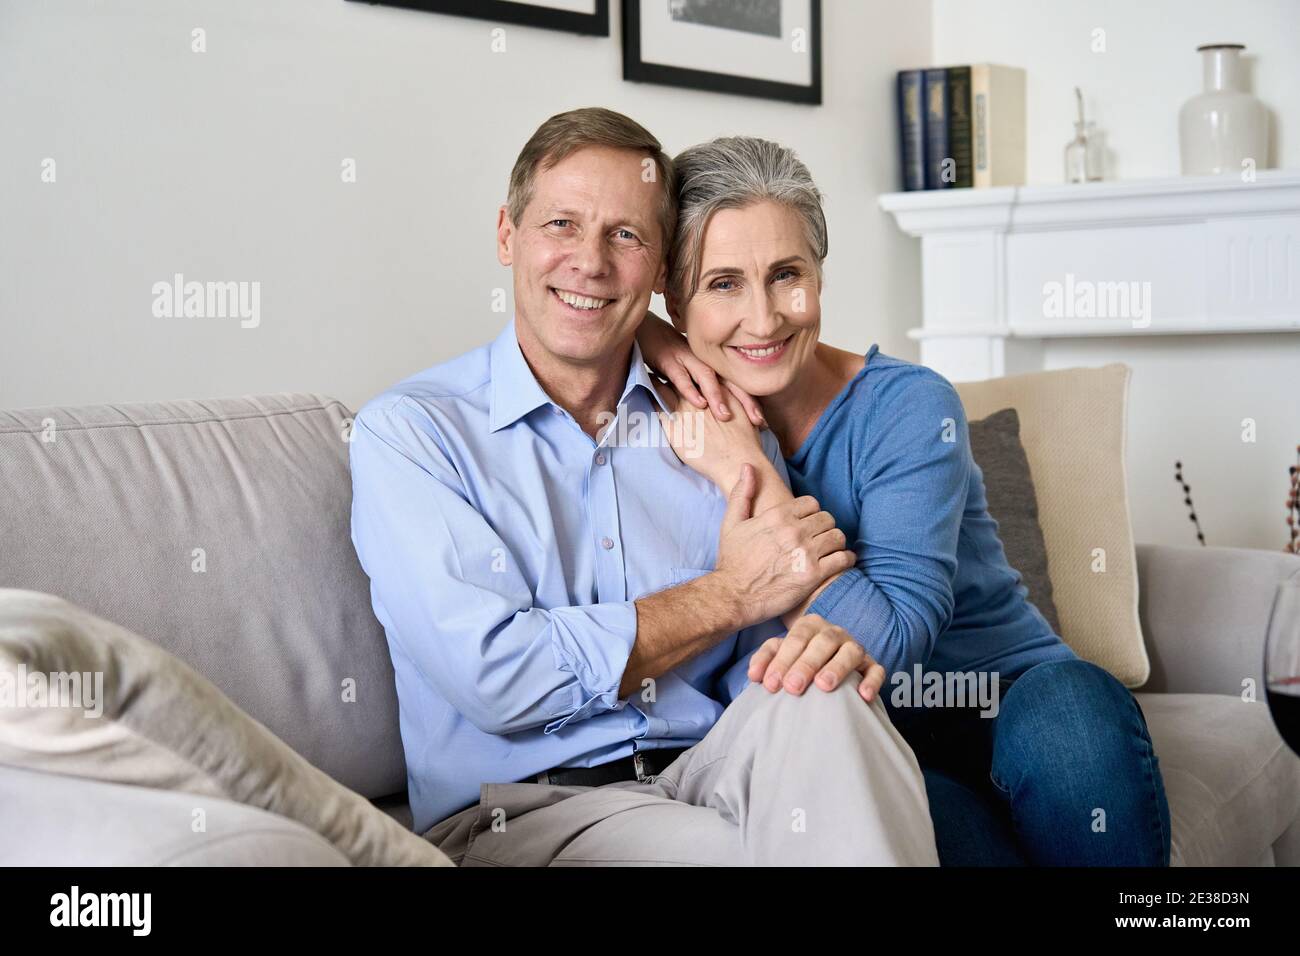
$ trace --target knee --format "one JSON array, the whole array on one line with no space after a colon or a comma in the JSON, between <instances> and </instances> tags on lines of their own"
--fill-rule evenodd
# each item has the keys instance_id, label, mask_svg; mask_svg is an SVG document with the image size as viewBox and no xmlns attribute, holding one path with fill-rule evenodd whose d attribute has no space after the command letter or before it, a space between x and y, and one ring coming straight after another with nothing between
<instances>
[{"instance_id":1,"label":"knee","mask_svg":"<svg viewBox=\"0 0 1300 956\"><path fill-rule=\"evenodd\" d=\"M1018 678L1004 697L997 727L994 760L1008 778L1028 774L1062 783L1081 776L1090 777L1111 772L1128 757L1149 751L1150 743L1145 724L1130 692L1103 668L1081 659L1040 663Z\"/></svg>"},{"instance_id":2,"label":"knee","mask_svg":"<svg viewBox=\"0 0 1300 956\"><path fill-rule=\"evenodd\" d=\"M779 726L789 729L830 728L862 721L877 721L884 716L883 706L878 698L871 703L865 702L858 692L856 682L847 680L831 691L824 691L814 685L797 697L783 690L773 693L759 687L758 693L766 695L765 706L770 709Z\"/></svg>"},{"instance_id":3,"label":"knee","mask_svg":"<svg viewBox=\"0 0 1300 956\"><path fill-rule=\"evenodd\" d=\"M1014 681L1002 700L998 732L1021 730L1051 735L1069 734L1084 738L1113 729L1116 717L1136 715L1136 707L1130 692L1106 670L1088 661L1073 659L1041 663L1031 668Z\"/></svg>"}]
</instances>

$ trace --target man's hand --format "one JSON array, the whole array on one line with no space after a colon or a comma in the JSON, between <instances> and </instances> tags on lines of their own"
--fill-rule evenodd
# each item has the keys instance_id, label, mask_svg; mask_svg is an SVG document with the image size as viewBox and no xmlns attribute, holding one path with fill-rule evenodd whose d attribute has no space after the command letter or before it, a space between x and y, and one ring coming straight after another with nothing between
<instances>
[{"instance_id":1,"label":"man's hand","mask_svg":"<svg viewBox=\"0 0 1300 956\"><path fill-rule=\"evenodd\" d=\"M744 626L777 617L804 601L823 582L855 565L855 554L845 549L846 537L835 525L834 519L812 496L788 499L753 516L757 479L753 465L744 464L740 478L731 491L720 534L717 569L711 574L746 618Z\"/></svg>"},{"instance_id":2,"label":"man's hand","mask_svg":"<svg viewBox=\"0 0 1300 956\"><path fill-rule=\"evenodd\" d=\"M750 681L761 682L770 693L783 689L798 697L812 683L824 691L832 691L853 674L860 675L858 694L870 703L881 689L885 678L884 668L874 661L847 631L815 615L807 615L799 619L784 637L768 639L751 657L748 673Z\"/></svg>"}]
</instances>

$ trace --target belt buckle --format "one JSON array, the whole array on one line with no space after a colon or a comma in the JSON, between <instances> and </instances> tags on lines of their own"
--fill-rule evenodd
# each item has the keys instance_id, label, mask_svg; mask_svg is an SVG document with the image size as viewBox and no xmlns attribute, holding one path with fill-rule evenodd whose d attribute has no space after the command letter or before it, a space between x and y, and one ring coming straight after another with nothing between
<instances>
[{"instance_id":1,"label":"belt buckle","mask_svg":"<svg viewBox=\"0 0 1300 956\"><path fill-rule=\"evenodd\" d=\"M649 773L646 766L644 752L637 751L632 754L633 764L637 779L637 782L643 784L651 783L655 780L655 775Z\"/></svg>"}]
</instances>

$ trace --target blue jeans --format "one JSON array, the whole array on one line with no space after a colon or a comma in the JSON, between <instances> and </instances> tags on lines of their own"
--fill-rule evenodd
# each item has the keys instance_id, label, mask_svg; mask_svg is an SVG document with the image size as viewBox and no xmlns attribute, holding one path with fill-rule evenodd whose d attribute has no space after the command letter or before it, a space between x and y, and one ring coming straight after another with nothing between
<instances>
[{"instance_id":1,"label":"blue jeans","mask_svg":"<svg viewBox=\"0 0 1300 956\"><path fill-rule=\"evenodd\" d=\"M998 716L985 719L974 707L888 707L895 724L915 752L924 774L941 865L1168 866L1170 854L1170 816L1159 767L1141 709L1132 694L1104 669L1079 659L1036 664L1012 680L1000 680Z\"/></svg>"}]
</instances>

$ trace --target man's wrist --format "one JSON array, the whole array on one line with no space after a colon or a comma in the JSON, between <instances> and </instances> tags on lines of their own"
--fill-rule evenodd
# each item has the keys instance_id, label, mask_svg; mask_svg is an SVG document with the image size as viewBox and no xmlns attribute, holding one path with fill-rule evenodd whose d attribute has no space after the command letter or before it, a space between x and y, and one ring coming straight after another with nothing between
<instances>
[{"instance_id":1,"label":"man's wrist","mask_svg":"<svg viewBox=\"0 0 1300 956\"><path fill-rule=\"evenodd\" d=\"M749 602L745 601L741 589L724 569L717 569L690 582L700 588L701 598L712 611L716 613L720 632L731 633L759 622L752 617L752 608Z\"/></svg>"}]
</instances>

